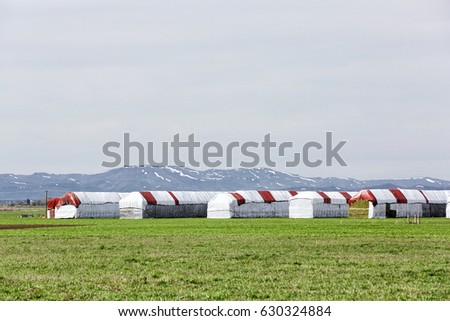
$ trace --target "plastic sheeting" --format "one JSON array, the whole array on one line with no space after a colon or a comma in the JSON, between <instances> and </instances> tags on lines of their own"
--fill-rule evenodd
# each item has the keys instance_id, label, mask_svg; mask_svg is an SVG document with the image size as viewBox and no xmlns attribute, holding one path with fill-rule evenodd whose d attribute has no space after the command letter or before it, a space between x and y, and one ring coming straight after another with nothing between
<instances>
[{"instance_id":1,"label":"plastic sheeting","mask_svg":"<svg viewBox=\"0 0 450 321\"><path fill-rule=\"evenodd\" d=\"M365 200L371 202L375 207L379 204L400 204L404 203L413 204L418 204L437 203L436 201L443 203L445 202L447 193L446 191L426 191L407 189L373 189L369 190L363 190L359 192L350 200L350 204L359 200Z\"/></svg>"},{"instance_id":2,"label":"plastic sheeting","mask_svg":"<svg viewBox=\"0 0 450 321\"><path fill-rule=\"evenodd\" d=\"M208 192L202 191L196 192L176 191L172 192L168 191L147 191L143 192L133 192L131 193L120 201L120 208L134 208L145 209L149 205L165 205L170 206L186 204L207 204L211 198L218 194L220 192Z\"/></svg>"},{"instance_id":3,"label":"plastic sheeting","mask_svg":"<svg viewBox=\"0 0 450 321\"><path fill-rule=\"evenodd\" d=\"M446 212L446 218L450 218L450 196L449 196L447 201Z\"/></svg>"},{"instance_id":4,"label":"plastic sheeting","mask_svg":"<svg viewBox=\"0 0 450 321\"><path fill-rule=\"evenodd\" d=\"M101 204L114 203L118 203L123 197L128 195L128 193L103 192L66 192L61 198L59 202L57 207L70 204L77 207L81 204Z\"/></svg>"},{"instance_id":5,"label":"plastic sheeting","mask_svg":"<svg viewBox=\"0 0 450 321\"><path fill-rule=\"evenodd\" d=\"M409 216L417 215L421 217L441 217L445 216L445 203L450 194L450 191L441 191L419 190L403 189L381 190L374 189L372 190L362 190L349 201L352 203L359 200L365 200L370 202L369 207L369 218L387 218L391 217L402 218Z\"/></svg>"},{"instance_id":6,"label":"plastic sheeting","mask_svg":"<svg viewBox=\"0 0 450 321\"><path fill-rule=\"evenodd\" d=\"M347 218L348 216L349 202L352 196L357 194L354 192L321 192L308 191L304 192L300 192L289 200L289 218Z\"/></svg>"},{"instance_id":7,"label":"plastic sheeting","mask_svg":"<svg viewBox=\"0 0 450 321\"><path fill-rule=\"evenodd\" d=\"M363 200L368 201L374 204L374 205L386 203L395 203L398 201L397 200L393 194L388 190L362 190L351 199L350 204L359 200Z\"/></svg>"},{"instance_id":8,"label":"plastic sheeting","mask_svg":"<svg viewBox=\"0 0 450 321\"><path fill-rule=\"evenodd\" d=\"M424 216L423 213L423 204L397 203L385 203L374 206L372 202L369 205L369 213L368 218L406 218L409 214L410 218L417 214L420 217Z\"/></svg>"},{"instance_id":9,"label":"plastic sheeting","mask_svg":"<svg viewBox=\"0 0 450 321\"><path fill-rule=\"evenodd\" d=\"M289 217L289 199L298 192L293 191L237 191L230 193L221 193L214 197L208 204L208 218L260 218Z\"/></svg>"},{"instance_id":10,"label":"plastic sheeting","mask_svg":"<svg viewBox=\"0 0 450 321\"><path fill-rule=\"evenodd\" d=\"M425 196L430 204L446 204L447 202L448 197L450 197L450 191L446 190L422 190L423 195Z\"/></svg>"},{"instance_id":11,"label":"plastic sheeting","mask_svg":"<svg viewBox=\"0 0 450 321\"><path fill-rule=\"evenodd\" d=\"M446 190L423 190L422 193L427 198L428 204L423 204L422 207L423 213L421 214L425 217L446 217L447 198L450 197L450 191Z\"/></svg>"},{"instance_id":12,"label":"plastic sheeting","mask_svg":"<svg viewBox=\"0 0 450 321\"><path fill-rule=\"evenodd\" d=\"M193 192L185 191L148 191L144 192L133 192L119 202L120 212L120 218L178 218L207 217L207 203L220 192L195 191Z\"/></svg>"},{"instance_id":13,"label":"plastic sheeting","mask_svg":"<svg viewBox=\"0 0 450 321\"><path fill-rule=\"evenodd\" d=\"M62 206L55 211L55 218L60 219L66 219L77 218L78 216L77 217L78 208L73 205L68 204L63 206Z\"/></svg>"},{"instance_id":14,"label":"plastic sheeting","mask_svg":"<svg viewBox=\"0 0 450 321\"><path fill-rule=\"evenodd\" d=\"M55 213L55 218L119 218L120 214L119 209L119 201L129 193L99 192L68 192L62 197L57 206Z\"/></svg>"},{"instance_id":15,"label":"plastic sheeting","mask_svg":"<svg viewBox=\"0 0 450 321\"><path fill-rule=\"evenodd\" d=\"M356 195L356 192L324 192L306 191L302 191L297 194L290 199L291 201L297 199L305 199L309 200L313 203L317 203L324 204L322 203L335 204L348 204L351 198Z\"/></svg>"},{"instance_id":16,"label":"plastic sheeting","mask_svg":"<svg viewBox=\"0 0 450 321\"><path fill-rule=\"evenodd\" d=\"M242 190L231 193L234 197L239 196L243 198L246 204L253 203L264 203L283 202L287 200L298 192L294 191L260 191L246 190Z\"/></svg>"},{"instance_id":17,"label":"plastic sheeting","mask_svg":"<svg viewBox=\"0 0 450 321\"><path fill-rule=\"evenodd\" d=\"M446 208L447 204L434 203L430 203L428 204L422 204L422 213L423 217L445 217L446 215Z\"/></svg>"}]
</instances>

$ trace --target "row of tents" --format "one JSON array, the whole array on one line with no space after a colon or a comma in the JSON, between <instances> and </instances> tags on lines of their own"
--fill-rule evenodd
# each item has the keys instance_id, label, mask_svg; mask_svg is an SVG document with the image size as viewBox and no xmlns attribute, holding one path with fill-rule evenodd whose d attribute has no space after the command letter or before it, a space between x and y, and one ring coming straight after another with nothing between
<instances>
[{"instance_id":1,"label":"row of tents","mask_svg":"<svg viewBox=\"0 0 450 321\"><path fill-rule=\"evenodd\" d=\"M424 217L445 217L450 218L450 191L411 190L403 189L373 189L354 192L277 191L194 192L188 191L150 191L126 193L74 192L68 192L61 197L49 200L47 218L127 218L132 219L155 218L192 218L196 217L211 218L347 218L350 206L354 203L361 200L369 202L368 218L382 218L415 216Z\"/></svg>"}]
</instances>

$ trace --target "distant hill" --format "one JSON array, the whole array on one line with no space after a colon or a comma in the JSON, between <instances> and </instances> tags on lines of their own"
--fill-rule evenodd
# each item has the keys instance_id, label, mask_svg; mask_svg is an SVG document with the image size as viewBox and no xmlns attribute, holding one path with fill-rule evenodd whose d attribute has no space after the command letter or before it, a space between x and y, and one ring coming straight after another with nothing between
<instances>
[{"instance_id":1,"label":"distant hill","mask_svg":"<svg viewBox=\"0 0 450 321\"><path fill-rule=\"evenodd\" d=\"M304 177L299 175L277 171L265 168L245 169L212 169L203 171L173 166L165 167L139 167L119 168L97 174L60 174L36 173L28 175L0 174L0 200L42 199L46 189L51 197L59 196L68 191L108 191L127 192L141 190L205 190L222 191L244 189L268 189L275 190L286 189L299 190L354 191L369 188L405 188L428 189L450 189L450 181L426 177L403 179L388 179L363 181L351 178L317 177Z\"/></svg>"}]
</instances>

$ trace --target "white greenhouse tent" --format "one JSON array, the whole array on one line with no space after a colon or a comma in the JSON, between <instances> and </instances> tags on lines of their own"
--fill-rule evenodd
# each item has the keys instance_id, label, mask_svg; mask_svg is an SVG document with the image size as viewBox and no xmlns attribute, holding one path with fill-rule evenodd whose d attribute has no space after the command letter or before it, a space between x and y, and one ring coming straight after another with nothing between
<instances>
[{"instance_id":1,"label":"white greenhouse tent","mask_svg":"<svg viewBox=\"0 0 450 321\"><path fill-rule=\"evenodd\" d=\"M56 208L55 214L55 218L119 218L119 201L124 197L128 195L127 193L103 192L68 192L62 196Z\"/></svg>"},{"instance_id":2,"label":"white greenhouse tent","mask_svg":"<svg viewBox=\"0 0 450 321\"><path fill-rule=\"evenodd\" d=\"M121 200L119 205L120 209L120 218L130 218L134 219L151 218L184 218L207 217L207 203L220 192L195 191L147 191L143 192L133 192Z\"/></svg>"},{"instance_id":3,"label":"white greenhouse tent","mask_svg":"<svg viewBox=\"0 0 450 321\"><path fill-rule=\"evenodd\" d=\"M426 203L422 205L423 213L423 217L446 217L446 210L448 197L450 197L450 191L446 190L422 190L421 193L426 197Z\"/></svg>"},{"instance_id":4,"label":"white greenhouse tent","mask_svg":"<svg viewBox=\"0 0 450 321\"><path fill-rule=\"evenodd\" d=\"M298 193L294 191L237 191L230 193L221 193L214 197L208 204L208 218L276 218L278 217L285 218L289 217L289 199Z\"/></svg>"},{"instance_id":5,"label":"white greenhouse tent","mask_svg":"<svg viewBox=\"0 0 450 321\"><path fill-rule=\"evenodd\" d=\"M357 193L341 192L325 192L303 191L292 197L289 201L289 218L348 218L349 200Z\"/></svg>"},{"instance_id":6,"label":"white greenhouse tent","mask_svg":"<svg viewBox=\"0 0 450 321\"><path fill-rule=\"evenodd\" d=\"M449 196L447 201L446 210L446 218L450 218L450 196Z\"/></svg>"},{"instance_id":7,"label":"white greenhouse tent","mask_svg":"<svg viewBox=\"0 0 450 321\"><path fill-rule=\"evenodd\" d=\"M369 201L369 218L403 218L416 215L420 217L445 216L445 205L449 191L428 191L405 189L374 189L370 190L362 190L350 200L350 204L359 200L364 200Z\"/></svg>"}]
</instances>

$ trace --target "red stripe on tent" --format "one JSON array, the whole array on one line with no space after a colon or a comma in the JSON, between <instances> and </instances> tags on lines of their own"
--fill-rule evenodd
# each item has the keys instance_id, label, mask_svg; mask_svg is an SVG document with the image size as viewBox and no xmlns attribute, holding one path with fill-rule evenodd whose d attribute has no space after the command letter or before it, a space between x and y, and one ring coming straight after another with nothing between
<instances>
[{"instance_id":1,"label":"red stripe on tent","mask_svg":"<svg viewBox=\"0 0 450 321\"><path fill-rule=\"evenodd\" d=\"M427 204L429 204L429 200L428 199L422 190L419 190L419 191L423 196L425 199Z\"/></svg>"},{"instance_id":2,"label":"red stripe on tent","mask_svg":"<svg viewBox=\"0 0 450 321\"><path fill-rule=\"evenodd\" d=\"M292 195L290 196L294 196L298 194L298 192L296 191L287 191Z\"/></svg>"},{"instance_id":3,"label":"red stripe on tent","mask_svg":"<svg viewBox=\"0 0 450 321\"><path fill-rule=\"evenodd\" d=\"M149 205L157 205L157 201L154 196L153 196L151 192L140 192L141 194L145 199Z\"/></svg>"},{"instance_id":4,"label":"red stripe on tent","mask_svg":"<svg viewBox=\"0 0 450 321\"><path fill-rule=\"evenodd\" d=\"M323 197L324 201L325 204L329 204L331 203L331 199L328 195L323 192L317 192L319 195Z\"/></svg>"},{"instance_id":5,"label":"red stripe on tent","mask_svg":"<svg viewBox=\"0 0 450 321\"><path fill-rule=\"evenodd\" d=\"M268 191L258 191L258 192L261 196L263 199L265 203L269 203L276 202L276 201L272 194Z\"/></svg>"},{"instance_id":6,"label":"red stripe on tent","mask_svg":"<svg viewBox=\"0 0 450 321\"><path fill-rule=\"evenodd\" d=\"M344 196L348 204L350 203L350 199L352 198L350 194L346 192L340 192L341 195Z\"/></svg>"},{"instance_id":7,"label":"red stripe on tent","mask_svg":"<svg viewBox=\"0 0 450 321\"><path fill-rule=\"evenodd\" d=\"M407 200L403 193L399 190L395 189L390 189L389 191L393 194L397 201L397 203L402 203L406 204L407 202Z\"/></svg>"},{"instance_id":8,"label":"red stripe on tent","mask_svg":"<svg viewBox=\"0 0 450 321\"><path fill-rule=\"evenodd\" d=\"M375 206L378 204L378 203L377 199L373 193L369 190L367 190L367 196L368 194L370 198L368 199L367 200L367 201L371 201L374 207Z\"/></svg>"},{"instance_id":9,"label":"red stripe on tent","mask_svg":"<svg viewBox=\"0 0 450 321\"><path fill-rule=\"evenodd\" d=\"M173 192L170 191L168 192L174 200L175 201L175 205L179 205L179 200L177 198L173 193Z\"/></svg>"},{"instance_id":10,"label":"red stripe on tent","mask_svg":"<svg viewBox=\"0 0 450 321\"><path fill-rule=\"evenodd\" d=\"M240 195L239 193L233 192L230 194L235 197L238 203L238 206L245 204L245 198Z\"/></svg>"}]
</instances>

